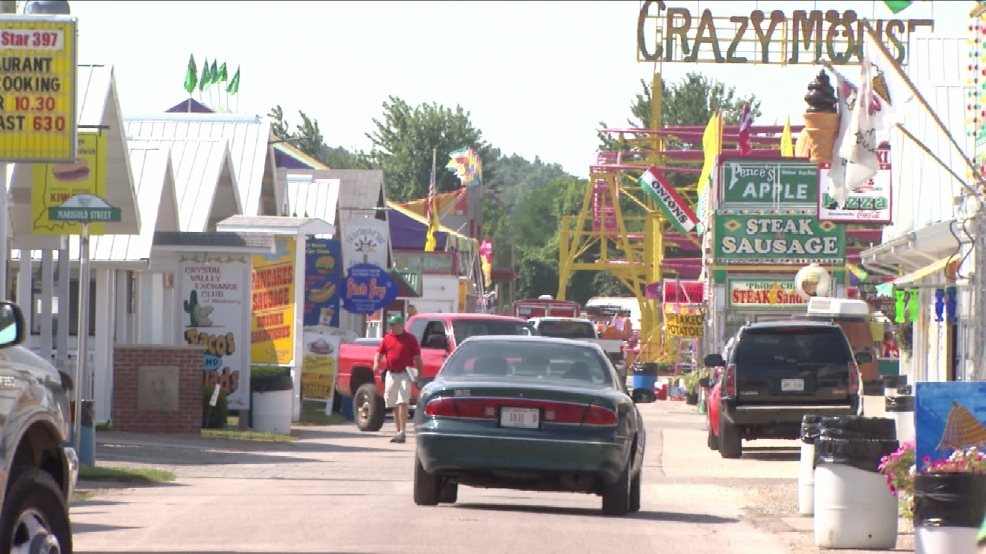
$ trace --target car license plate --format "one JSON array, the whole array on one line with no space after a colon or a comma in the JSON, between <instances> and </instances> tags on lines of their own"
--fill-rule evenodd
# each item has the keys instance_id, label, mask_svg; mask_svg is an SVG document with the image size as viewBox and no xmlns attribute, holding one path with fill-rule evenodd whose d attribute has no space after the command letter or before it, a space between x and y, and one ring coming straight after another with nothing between
<instances>
[{"instance_id":1,"label":"car license plate","mask_svg":"<svg viewBox=\"0 0 986 554\"><path fill-rule=\"evenodd\" d=\"M804 379L783 379L781 382L781 388L783 392L804 392Z\"/></svg>"},{"instance_id":2,"label":"car license plate","mask_svg":"<svg viewBox=\"0 0 986 554\"><path fill-rule=\"evenodd\" d=\"M502 427L506 427L535 429L539 427L539 419L540 413L538 409L534 408L515 408L505 407L501 409L500 423Z\"/></svg>"}]
</instances>

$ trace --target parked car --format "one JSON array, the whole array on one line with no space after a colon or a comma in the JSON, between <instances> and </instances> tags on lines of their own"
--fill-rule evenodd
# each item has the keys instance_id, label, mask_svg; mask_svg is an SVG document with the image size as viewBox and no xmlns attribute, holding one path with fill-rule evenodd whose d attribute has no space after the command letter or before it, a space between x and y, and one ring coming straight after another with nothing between
<instances>
[{"instance_id":1,"label":"parked car","mask_svg":"<svg viewBox=\"0 0 986 554\"><path fill-rule=\"evenodd\" d=\"M70 406L68 393L73 387L71 378L21 345L28 329L21 311L15 304L0 301L0 434L3 446L2 466L0 473L0 552L72 552L72 540L68 504L77 481L79 466L75 450L67 445L71 432Z\"/></svg>"},{"instance_id":2,"label":"parked car","mask_svg":"<svg viewBox=\"0 0 986 554\"><path fill-rule=\"evenodd\" d=\"M740 329L725 361L720 354L711 354L704 359L706 367L725 367L716 380L702 380L701 385L711 389L707 402L708 445L710 449L718 450L723 458L739 458L742 453L742 441L763 438L798 439L802 417L807 414L830 415L846 415L856 413L859 401L860 374L858 364L867 362L868 353L857 353L855 360L846 336L837 324L809 321L773 321L746 325Z\"/></svg>"},{"instance_id":3,"label":"parked car","mask_svg":"<svg viewBox=\"0 0 986 554\"><path fill-rule=\"evenodd\" d=\"M532 318L528 320L540 336L571 339L595 343L601 347L614 364L622 364L624 357L624 341L617 339L606 339L600 338L596 326L591 320L582 318L556 317L542 317L538 318Z\"/></svg>"},{"instance_id":4,"label":"parked car","mask_svg":"<svg viewBox=\"0 0 986 554\"><path fill-rule=\"evenodd\" d=\"M498 315L467 313L414 314L406 323L405 331L415 336L421 345L422 351L423 370L419 378L434 377L446 359L459 343L472 336L483 335L514 335L535 333L524 319ZM385 369L378 372L373 372L373 364L380 339L360 339L353 343L340 345L339 364L336 391L338 395L352 398L354 414L357 425L361 431L378 431L383 425L386 413L384 398ZM418 390L416 386L412 386L411 405L416 401Z\"/></svg>"},{"instance_id":5,"label":"parked car","mask_svg":"<svg viewBox=\"0 0 986 554\"><path fill-rule=\"evenodd\" d=\"M642 470L646 440L643 420L634 402L654 402L654 391L639 391L632 399L604 352L597 344L537 336L475 336L460 344L435 379L424 380L414 419L416 442L413 497L418 506L456 502L459 485L532 491L589 493L602 496L602 513L617 516L640 510Z\"/></svg>"}]
</instances>

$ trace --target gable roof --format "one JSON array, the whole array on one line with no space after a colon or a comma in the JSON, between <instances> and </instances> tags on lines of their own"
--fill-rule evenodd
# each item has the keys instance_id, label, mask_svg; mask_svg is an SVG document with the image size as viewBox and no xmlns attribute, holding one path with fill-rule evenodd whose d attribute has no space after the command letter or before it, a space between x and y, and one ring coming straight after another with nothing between
<instances>
[{"instance_id":1,"label":"gable roof","mask_svg":"<svg viewBox=\"0 0 986 554\"><path fill-rule=\"evenodd\" d=\"M342 221L357 216L361 217L366 215L366 209L384 206L379 206L381 197L384 193L383 174L382 170L295 170L277 169L277 181L282 200L287 187L287 175L310 175L315 180L339 180L337 206ZM341 221L331 221L337 228Z\"/></svg>"},{"instance_id":2,"label":"gable roof","mask_svg":"<svg viewBox=\"0 0 986 554\"><path fill-rule=\"evenodd\" d=\"M336 212L339 201L340 179L314 179L309 176L292 174L287 176L285 188L285 213L290 216L319 218L330 224L335 224Z\"/></svg>"},{"instance_id":3,"label":"gable roof","mask_svg":"<svg viewBox=\"0 0 986 554\"><path fill-rule=\"evenodd\" d=\"M128 138L195 140L225 140L228 144L229 153L238 193L239 213L246 215L256 215L260 213L261 191L266 163L269 153L270 121L266 118L232 114L206 113L168 113L125 118Z\"/></svg>"}]
</instances>

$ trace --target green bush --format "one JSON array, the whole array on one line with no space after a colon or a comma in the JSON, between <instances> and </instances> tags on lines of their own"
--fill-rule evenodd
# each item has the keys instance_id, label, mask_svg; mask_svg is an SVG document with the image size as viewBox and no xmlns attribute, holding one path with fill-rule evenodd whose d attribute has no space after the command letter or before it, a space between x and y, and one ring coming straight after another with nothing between
<instances>
[{"instance_id":1,"label":"green bush","mask_svg":"<svg viewBox=\"0 0 986 554\"><path fill-rule=\"evenodd\" d=\"M250 371L251 377L255 377L286 376L290 375L291 368L284 366L258 365L252 365Z\"/></svg>"},{"instance_id":2,"label":"green bush","mask_svg":"<svg viewBox=\"0 0 986 554\"><path fill-rule=\"evenodd\" d=\"M215 407L210 406L210 401L215 389L212 387L207 387L203 389L203 428L210 429L225 429L228 417L228 406L226 393L221 390Z\"/></svg>"}]
</instances>

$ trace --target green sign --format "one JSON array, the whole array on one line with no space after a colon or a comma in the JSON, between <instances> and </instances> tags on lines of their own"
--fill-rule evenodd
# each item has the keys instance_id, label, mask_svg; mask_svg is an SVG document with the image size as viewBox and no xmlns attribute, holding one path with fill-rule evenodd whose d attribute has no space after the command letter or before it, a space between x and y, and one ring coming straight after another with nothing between
<instances>
[{"instance_id":1,"label":"green sign","mask_svg":"<svg viewBox=\"0 0 986 554\"><path fill-rule=\"evenodd\" d=\"M717 212L715 217L714 252L715 263L744 264L772 263L777 264L806 264L812 262L840 265L845 263L846 240L844 226L829 221L821 222L813 215L762 215L736 214L729 212Z\"/></svg>"},{"instance_id":2,"label":"green sign","mask_svg":"<svg viewBox=\"0 0 986 554\"><path fill-rule=\"evenodd\" d=\"M772 160L727 159L722 162L722 207L727 208L735 208L770 209L775 206L780 207L805 207L816 208L818 196L818 165L809 162L788 160L779 161Z\"/></svg>"},{"instance_id":3,"label":"green sign","mask_svg":"<svg viewBox=\"0 0 986 554\"><path fill-rule=\"evenodd\" d=\"M90 207L86 208L78 207L54 207L48 209L48 216L50 221L88 223L103 222L117 222L121 221L121 208L116 208Z\"/></svg>"}]
</instances>

